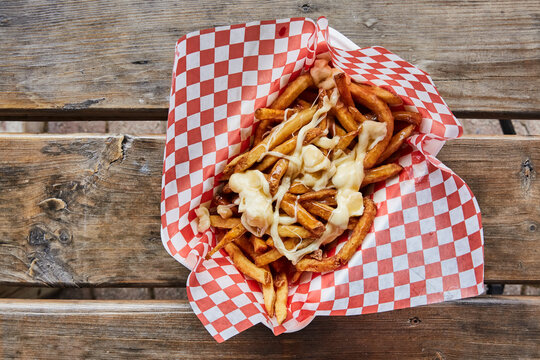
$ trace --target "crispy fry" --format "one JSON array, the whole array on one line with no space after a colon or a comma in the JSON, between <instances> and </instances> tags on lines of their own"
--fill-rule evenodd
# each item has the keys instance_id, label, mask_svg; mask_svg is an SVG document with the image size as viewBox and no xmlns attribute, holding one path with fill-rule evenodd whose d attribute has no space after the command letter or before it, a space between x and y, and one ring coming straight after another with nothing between
<instances>
[{"instance_id":1,"label":"crispy fry","mask_svg":"<svg viewBox=\"0 0 540 360\"><path fill-rule=\"evenodd\" d=\"M268 247L266 243L263 239L252 234L249 239L253 247L255 253L260 254L265 253L263 252L267 251Z\"/></svg>"},{"instance_id":2,"label":"crispy fry","mask_svg":"<svg viewBox=\"0 0 540 360\"><path fill-rule=\"evenodd\" d=\"M342 106L337 106L332 108L332 111L335 116L340 123L347 132L354 131L358 129L359 125L354 119L353 115L348 111L346 107Z\"/></svg>"},{"instance_id":3,"label":"crispy fry","mask_svg":"<svg viewBox=\"0 0 540 360\"><path fill-rule=\"evenodd\" d=\"M255 258L258 254L254 251L253 246L251 242L248 238L247 234L245 234L234 240L234 243L247 255L253 260L255 259Z\"/></svg>"},{"instance_id":4,"label":"crispy fry","mask_svg":"<svg viewBox=\"0 0 540 360\"><path fill-rule=\"evenodd\" d=\"M422 117L421 114L413 112L405 111L397 111L392 113L395 121L401 121L406 122L412 124L419 127L422 121Z\"/></svg>"},{"instance_id":5,"label":"crispy fry","mask_svg":"<svg viewBox=\"0 0 540 360\"><path fill-rule=\"evenodd\" d=\"M270 173L269 180L270 195L274 196L277 191L280 184L282 178L285 174L287 172L288 166L289 161L285 159L281 159L276 162Z\"/></svg>"},{"instance_id":6,"label":"crispy fry","mask_svg":"<svg viewBox=\"0 0 540 360\"><path fill-rule=\"evenodd\" d=\"M367 119L357 108L353 106L349 106L348 109L351 114L352 114L355 121L361 124L363 122L367 120Z\"/></svg>"},{"instance_id":7,"label":"crispy fry","mask_svg":"<svg viewBox=\"0 0 540 360\"><path fill-rule=\"evenodd\" d=\"M258 266L263 266L271 263L279 259L283 256L276 248L272 248L272 249L264 253L259 255L254 258L255 264ZM287 250L292 249L300 243L297 249L302 249L311 244L313 240L304 238L305 239L293 238L286 238L282 240L284 245Z\"/></svg>"},{"instance_id":8,"label":"crispy fry","mask_svg":"<svg viewBox=\"0 0 540 360\"><path fill-rule=\"evenodd\" d=\"M306 201L317 201L323 199L327 197L331 197L335 198L337 191L334 189L324 189L322 190L309 192L301 195L300 196L298 201L302 203Z\"/></svg>"},{"instance_id":9,"label":"crispy fry","mask_svg":"<svg viewBox=\"0 0 540 360\"><path fill-rule=\"evenodd\" d=\"M270 236L266 241L267 246L271 248L275 247L274 246L274 243L272 238Z\"/></svg>"},{"instance_id":10,"label":"crispy fry","mask_svg":"<svg viewBox=\"0 0 540 360\"><path fill-rule=\"evenodd\" d=\"M395 134L391 139L387 147L384 151L379 157L377 161L377 165L381 163L389 157L396 151L399 149L405 140L407 138L411 135L415 128L415 125L409 125Z\"/></svg>"},{"instance_id":11,"label":"crispy fry","mask_svg":"<svg viewBox=\"0 0 540 360\"><path fill-rule=\"evenodd\" d=\"M303 194L307 192L312 191L311 189L300 182L295 180L289 189L289 192L293 194Z\"/></svg>"},{"instance_id":12,"label":"crispy fry","mask_svg":"<svg viewBox=\"0 0 540 360\"><path fill-rule=\"evenodd\" d=\"M315 201L308 201L304 203L303 204L303 205L307 211L308 211L312 214L321 218L324 220L328 220L329 219L331 214L334 209L331 207L325 204Z\"/></svg>"},{"instance_id":13,"label":"crispy fry","mask_svg":"<svg viewBox=\"0 0 540 360\"><path fill-rule=\"evenodd\" d=\"M343 136L341 136L338 143L334 149L334 151L340 150L344 151L351 143L358 136L359 130L355 130L348 133Z\"/></svg>"},{"instance_id":14,"label":"crispy fry","mask_svg":"<svg viewBox=\"0 0 540 360\"><path fill-rule=\"evenodd\" d=\"M343 136L347 134L347 133L341 126L336 123L334 123L333 134L335 136Z\"/></svg>"},{"instance_id":15,"label":"crispy fry","mask_svg":"<svg viewBox=\"0 0 540 360\"><path fill-rule=\"evenodd\" d=\"M346 74L342 72L341 72L334 75L334 80L336 84L336 86L340 94L342 100L346 107L354 107L354 103L349 89L347 85Z\"/></svg>"},{"instance_id":16,"label":"crispy fry","mask_svg":"<svg viewBox=\"0 0 540 360\"><path fill-rule=\"evenodd\" d=\"M356 225L349 239L342 248L336 255L318 260L309 257L305 257L299 261L296 265L297 270L302 271L325 272L334 270L349 261L356 251L369 231L374 218L376 214L376 208L372 200L368 198L364 198L364 204L365 206L364 213Z\"/></svg>"},{"instance_id":17,"label":"crispy fry","mask_svg":"<svg viewBox=\"0 0 540 360\"><path fill-rule=\"evenodd\" d=\"M290 139L286 141L282 144L273 149L273 152L277 152L286 155L290 154L294 149L296 145L297 139L296 135ZM257 170L263 171L271 166L281 158L271 155L266 155L263 159L255 168Z\"/></svg>"},{"instance_id":18,"label":"crispy fry","mask_svg":"<svg viewBox=\"0 0 540 360\"><path fill-rule=\"evenodd\" d=\"M265 133L268 132L269 127L271 123L270 120L264 120L260 121L255 131L254 139L253 142L253 146L255 146L259 144L263 139Z\"/></svg>"},{"instance_id":19,"label":"crispy fry","mask_svg":"<svg viewBox=\"0 0 540 360\"><path fill-rule=\"evenodd\" d=\"M379 121L386 123L386 136L371 149L366 155L364 159L364 168L369 169L375 165L377 160L388 145L392 136L394 124L392 115L387 105L382 101L372 92L354 83L351 83L350 88L353 98L364 106L370 109L376 114Z\"/></svg>"},{"instance_id":20,"label":"crispy fry","mask_svg":"<svg viewBox=\"0 0 540 360\"><path fill-rule=\"evenodd\" d=\"M278 228L278 233L280 237L290 237L306 239L312 236L311 232L302 226L294 225L279 225Z\"/></svg>"},{"instance_id":21,"label":"crispy fry","mask_svg":"<svg viewBox=\"0 0 540 360\"><path fill-rule=\"evenodd\" d=\"M304 138L303 145L307 145L311 143L317 139L318 138L324 135L324 130L318 127L314 127L316 128L312 128L307 131Z\"/></svg>"},{"instance_id":22,"label":"crispy fry","mask_svg":"<svg viewBox=\"0 0 540 360\"><path fill-rule=\"evenodd\" d=\"M243 153L234 158L230 163L228 163L224 169L223 174L221 180L225 180L229 178L234 172L236 166L243 158L247 156L247 153Z\"/></svg>"},{"instance_id":23,"label":"crispy fry","mask_svg":"<svg viewBox=\"0 0 540 360\"><path fill-rule=\"evenodd\" d=\"M281 202L281 207L289 216L293 217L297 216L297 221L316 236L320 236L324 232L325 228L324 224L323 224L315 218L306 210L298 202L296 196L289 194L285 194Z\"/></svg>"},{"instance_id":24,"label":"crispy fry","mask_svg":"<svg viewBox=\"0 0 540 360\"><path fill-rule=\"evenodd\" d=\"M210 259L213 254L214 254L227 244L232 242L233 241L237 238L241 236L247 231L244 226L240 223L230 230L227 233L211 251L209 251L205 258L206 260Z\"/></svg>"},{"instance_id":25,"label":"crispy fry","mask_svg":"<svg viewBox=\"0 0 540 360\"><path fill-rule=\"evenodd\" d=\"M285 320L287 316L287 306L288 290L288 286L287 277L285 273L278 273L276 277L276 294L275 309L275 313L278 324L282 324Z\"/></svg>"},{"instance_id":26,"label":"crispy fry","mask_svg":"<svg viewBox=\"0 0 540 360\"><path fill-rule=\"evenodd\" d=\"M268 136L259 144L250 150L245 157L244 157L236 164L234 172L241 172L252 166L267 150L271 150L279 144L283 143L291 134L310 122L316 110L317 109L311 108L302 111L286 121L278 128Z\"/></svg>"},{"instance_id":27,"label":"crispy fry","mask_svg":"<svg viewBox=\"0 0 540 360\"><path fill-rule=\"evenodd\" d=\"M300 94L310 86L314 85L313 81L309 73L300 76L290 83L282 94L275 100L271 106L272 109L284 109L288 107Z\"/></svg>"},{"instance_id":28,"label":"crispy fry","mask_svg":"<svg viewBox=\"0 0 540 360\"><path fill-rule=\"evenodd\" d=\"M238 225L239 224L241 224L240 218L236 218L232 217L227 219L223 219L221 216L217 215L210 215L210 225L216 228L231 229Z\"/></svg>"},{"instance_id":29,"label":"crispy fry","mask_svg":"<svg viewBox=\"0 0 540 360\"><path fill-rule=\"evenodd\" d=\"M271 275L270 280L267 284L261 284L262 289L263 297L265 308L269 317L274 317L274 309L276 298L276 293L274 287L273 277ZM268 265L263 268L270 273L270 269Z\"/></svg>"},{"instance_id":30,"label":"crispy fry","mask_svg":"<svg viewBox=\"0 0 540 360\"><path fill-rule=\"evenodd\" d=\"M399 106L403 104L403 102L401 98L397 95L396 95L391 92L380 87L367 85L368 84L355 84L366 89L372 92L378 97L385 102L390 106Z\"/></svg>"},{"instance_id":31,"label":"crispy fry","mask_svg":"<svg viewBox=\"0 0 540 360\"><path fill-rule=\"evenodd\" d=\"M271 273L265 269L258 267L250 261L234 243L229 243L224 246L226 251L239 271L252 278L262 284L267 284L272 281L271 277Z\"/></svg>"},{"instance_id":32,"label":"crispy fry","mask_svg":"<svg viewBox=\"0 0 540 360\"><path fill-rule=\"evenodd\" d=\"M284 120L285 110L278 109L264 108L260 108L255 111L255 118L259 119L260 120L276 120L280 121L280 122ZM292 109L290 109L288 114L289 116L296 112L296 110Z\"/></svg>"},{"instance_id":33,"label":"crispy fry","mask_svg":"<svg viewBox=\"0 0 540 360\"><path fill-rule=\"evenodd\" d=\"M376 168L370 169L365 172L365 175L361 185L361 188L369 184L385 180L398 174L402 169L401 165L395 164L386 164Z\"/></svg>"},{"instance_id":34,"label":"crispy fry","mask_svg":"<svg viewBox=\"0 0 540 360\"><path fill-rule=\"evenodd\" d=\"M302 109L310 108L312 104L306 101L301 99L297 99L297 107L301 109Z\"/></svg>"},{"instance_id":35,"label":"crispy fry","mask_svg":"<svg viewBox=\"0 0 540 360\"><path fill-rule=\"evenodd\" d=\"M296 270L292 276L291 279L291 283L296 283L300 278L303 273L304 272L300 271Z\"/></svg>"}]
</instances>

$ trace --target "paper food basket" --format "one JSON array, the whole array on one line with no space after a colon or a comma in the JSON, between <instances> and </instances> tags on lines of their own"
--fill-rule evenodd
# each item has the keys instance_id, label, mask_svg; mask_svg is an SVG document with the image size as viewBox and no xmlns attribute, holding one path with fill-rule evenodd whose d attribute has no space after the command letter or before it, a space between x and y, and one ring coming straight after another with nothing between
<instances>
[{"instance_id":1,"label":"paper food basket","mask_svg":"<svg viewBox=\"0 0 540 360\"><path fill-rule=\"evenodd\" d=\"M193 32L182 37L176 44L162 182L161 205L161 237L166 250L178 261L191 270L187 283L188 298L195 313L212 336L221 342L258 323L263 323L277 335L302 329L318 315L355 315L379 312L474 296L483 293L483 238L480 210L475 197L463 180L435 157L446 140L459 137L463 129L445 103L427 74L384 48L375 46L360 48L338 32L329 27L326 19L293 18L225 26ZM269 105L289 82L311 66L317 53L330 51L334 66L341 68L355 80L383 87L399 95L403 100L405 110L418 112L424 117L418 133L407 140L411 148L398 159L404 169L399 176L376 185L371 196L378 208L371 230L356 253L347 265L333 272L303 274L298 283L289 289L287 320L280 326L266 315L259 284L241 274L222 250L210 260L204 260L204 256L215 241L213 232L197 233L195 209L210 202L219 184L219 175L230 160L248 148L255 123L254 110Z\"/></svg>"}]
</instances>

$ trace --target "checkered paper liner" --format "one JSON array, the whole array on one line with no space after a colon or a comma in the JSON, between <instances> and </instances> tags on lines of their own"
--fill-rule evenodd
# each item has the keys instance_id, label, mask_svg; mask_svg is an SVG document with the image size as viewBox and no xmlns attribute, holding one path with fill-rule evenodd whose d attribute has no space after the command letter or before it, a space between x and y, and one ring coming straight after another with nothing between
<instances>
[{"instance_id":1,"label":"checkered paper liner","mask_svg":"<svg viewBox=\"0 0 540 360\"><path fill-rule=\"evenodd\" d=\"M225 26L190 33L180 39L176 44L162 183L161 232L164 246L175 259L191 270L187 283L188 296L193 310L213 337L221 342L258 323L267 325L276 335L301 329L319 315L354 315L392 310L478 295L483 292L483 237L480 211L476 199L464 181L435 157L446 140L461 136L462 128L441 97L427 74L382 47L359 48L328 25L326 19L293 18ZM219 185L219 177L227 163L238 154L248 149L254 128L254 111L271 103L290 81L309 68L317 53L331 52L333 63L357 80L384 87L402 96L405 110L420 112L423 118L419 133L407 140L411 148L398 159L404 169L399 176L375 185L371 195L378 209L371 231L348 264L333 272L303 274L299 282L289 289L287 320L280 326L266 315L259 284L239 272L223 250L206 262L203 258L215 240L212 230L198 234L195 211L201 204L209 204ZM344 234L336 250L347 240Z\"/></svg>"}]
</instances>

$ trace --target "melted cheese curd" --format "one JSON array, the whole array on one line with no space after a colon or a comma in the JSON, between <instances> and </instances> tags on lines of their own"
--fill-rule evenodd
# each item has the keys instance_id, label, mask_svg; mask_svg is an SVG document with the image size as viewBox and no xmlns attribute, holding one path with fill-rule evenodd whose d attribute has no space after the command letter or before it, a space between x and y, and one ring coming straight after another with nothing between
<instances>
[{"instance_id":1,"label":"melted cheese curd","mask_svg":"<svg viewBox=\"0 0 540 360\"><path fill-rule=\"evenodd\" d=\"M248 231L260 237L269 232L273 240L275 248L294 264L307 254L334 240L346 230L351 216L361 216L364 210L363 197L359 191L364 175L363 161L367 152L386 136L386 124L373 121L364 121L360 127L356 145L352 150L333 150L339 142L339 135L328 139L326 135L307 145L302 144L307 131L319 125L333 106L337 104L339 97L333 78L335 71L329 67L327 60L319 59L311 70L311 74L318 87L333 89L330 96L324 96L322 107L317 110L310 121L298 131L296 147L290 156L268 150L260 157L271 155L287 159L289 163L288 168L275 195L271 197L268 180L260 170L249 170L231 175L229 182L231 189L239 195L239 206L238 210L241 214L241 221ZM278 225L289 225L296 222L296 217L283 216L280 212L280 204L284 196L288 191L293 181L298 181L316 191L332 187L337 190L336 200L337 206L332 212L323 234L317 239L309 239L310 244L302 248L302 240L294 249L287 250L278 232ZM288 118L286 111L284 122L272 130L269 136L276 134L276 130L287 122L293 120L297 113ZM327 151L327 156L323 151Z\"/></svg>"}]
</instances>

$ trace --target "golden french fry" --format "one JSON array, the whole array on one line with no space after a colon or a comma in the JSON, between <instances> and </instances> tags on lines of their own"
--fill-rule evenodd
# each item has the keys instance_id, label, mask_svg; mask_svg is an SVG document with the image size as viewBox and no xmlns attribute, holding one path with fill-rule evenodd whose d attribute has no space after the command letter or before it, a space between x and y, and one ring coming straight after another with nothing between
<instances>
[{"instance_id":1,"label":"golden french fry","mask_svg":"<svg viewBox=\"0 0 540 360\"><path fill-rule=\"evenodd\" d=\"M302 226L294 225L279 225L278 228L278 233L280 237L291 237L305 239L309 238L313 236L311 232ZM267 233L271 232L268 229Z\"/></svg>"},{"instance_id":2,"label":"golden french fry","mask_svg":"<svg viewBox=\"0 0 540 360\"><path fill-rule=\"evenodd\" d=\"M389 91L382 88L376 86L372 86L365 84L355 84L366 89L372 92L378 97L385 102L390 106L399 106L403 104L403 102L401 98L397 95L396 95Z\"/></svg>"},{"instance_id":3,"label":"golden french fry","mask_svg":"<svg viewBox=\"0 0 540 360\"><path fill-rule=\"evenodd\" d=\"M361 124L363 122L367 120L367 119L357 108L353 106L349 106L348 109L351 114L352 114L355 121Z\"/></svg>"},{"instance_id":4,"label":"golden french fry","mask_svg":"<svg viewBox=\"0 0 540 360\"><path fill-rule=\"evenodd\" d=\"M310 108L312 104L302 99L297 99L297 106L299 109L303 109Z\"/></svg>"},{"instance_id":5,"label":"golden french fry","mask_svg":"<svg viewBox=\"0 0 540 360\"><path fill-rule=\"evenodd\" d=\"M255 131L254 139L253 142L253 146L255 146L259 144L263 139L264 138L264 134L267 133L271 122L270 120L262 120L258 125Z\"/></svg>"},{"instance_id":6,"label":"golden french fry","mask_svg":"<svg viewBox=\"0 0 540 360\"><path fill-rule=\"evenodd\" d=\"M265 252L268 248L267 244L266 243L263 239L252 234L249 239L256 254L261 254Z\"/></svg>"},{"instance_id":7,"label":"golden french fry","mask_svg":"<svg viewBox=\"0 0 540 360\"><path fill-rule=\"evenodd\" d=\"M399 149L405 140L407 138L411 135L415 128L415 125L409 125L395 134L391 139L387 147L379 157L376 163L378 164L381 163L389 157L396 151Z\"/></svg>"},{"instance_id":8,"label":"golden french fry","mask_svg":"<svg viewBox=\"0 0 540 360\"><path fill-rule=\"evenodd\" d=\"M318 138L324 135L324 130L318 127L316 127L308 130L305 134L304 140L303 143L304 146L309 144L316 140Z\"/></svg>"},{"instance_id":9,"label":"golden french fry","mask_svg":"<svg viewBox=\"0 0 540 360\"><path fill-rule=\"evenodd\" d=\"M267 246L271 248L275 247L274 246L274 243L272 238L270 236L266 241Z\"/></svg>"},{"instance_id":10,"label":"golden french fry","mask_svg":"<svg viewBox=\"0 0 540 360\"><path fill-rule=\"evenodd\" d=\"M295 180L289 189L289 192L293 194L303 194L312 191L311 189L300 182Z\"/></svg>"},{"instance_id":11,"label":"golden french fry","mask_svg":"<svg viewBox=\"0 0 540 360\"><path fill-rule=\"evenodd\" d=\"M310 86L314 85L313 81L309 73L300 76L290 83L282 94L275 100L271 106L272 109L284 109L288 107L300 94Z\"/></svg>"},{"instance_id":12,"label":"golden french fry","mask_svg":"<svg viewBox=\"0 0 540 360\"><path fill-rule=\"evenodd\" d=\"M347 134L347 133L341 126L336 123L334 123L333 130L333 135L336 136L343 136Z\"/></svg>"},{"instance_id":13,"label":"golden french fry","mask_svg":"<svg viewBox=\"0 0 540 360\"><path fill-rule=\"evenodd\" d=\"M284 120L285 112L285 110L278 109L264 108L260 108L255 111L255 118L261 120L276 120L280 122ZM296 111L297 110L291 109L288 113L289 116L295 113Z\"/></svg>"},{"instance_id":14,"label":"golden french fry","mask_svg":"<svg viewBox=\"0 0 540 360\"><path fill-rule=\"evenodd\" d=\"M263 266L271 263L279 259L284 256L276 248L272 248L272 249L264 253L259 255L254 258L255 264L258 266ZM301 240L298 238L286 238L282 240L286 249L289 250L293 249L297 244L301 241L301 243L298 248L302 249L309 245L314 240L305 238Z\"/></svg>"},{"instance_id":15,"label":"golden french fry","mask_svg":"<svg viewBox=\"0 0 540 360\"><path fill-rule=\"evenodd\" d=\"M284 122L260 143L249 151L245 157L244 157L236 164L234 172L242 172L252 166L266 151L271 150L278 145L284 142L291 134L310 122L316 110L314 107L300 112L293 117Z\"/></svg>"},{"instance_id":16,"label":"golden french fry","mask_svg":"<svg viewBox=\"0 0 540 360\"><path fill-rule=\"evenodd\" d=\"M344 151L358 135L360 127L358 130L352 131L340 137L338 143L334 149L334 151L340 150Z\"/></svg>"},{"instance_id":17,"label":"golden french fry","mask_svg":"<svg viewBox=\"0 0 540 360\"><path fill-rule=\"evenodd\" d=\"M270 195L274 196L278 189L282 178L285 174L287 172L288 166L289 161L285 159L281 159L276 162L269 175L269 183Z\"/></svg>"},{"instance_id":18,"label":"golden french fry","mask_svg":"<svg viewBox=\"0 0 540 360\"><path fill-rule=\"evenodd\" d=\"M297 137L293 136L292 138L286 141L272 150L273 152L277 152L286 155L290 154L296 147ZM271 166L281 158L271 155L266 155L261 162L256 165L255 169L260 171L264 171Z\"/></svg>"},{"instance_id":19,"label":"golden french fry","mask_svg":"<svg viewBox=\"0 0 540 360\"><path fill-rule=\"evenodd\" d=\"M325 272L334 270L349 261L356 251L369 231L374 218L376 214L376 208L372 200L368 198L364 198L364 213L360 218L353 231L350 238L336 255L319 260L309 257L305 257L299 261L296 265L297 270L302 271Z\"/></svg>"},{"instance_id":20,"label":"golden french fry","mask_svg":"<svg viewBox=\"0 0 540 360\"><path fill-rule=\"evenodd\" d=\"M301 271L300 271L296 270L291 278L291 283L295 283L299 280L300 276L304 273Z\"/></svg>"},{"instance_id":21,"label":"golden french fry","mask_svg":"<svg viewBox=\"0 0 540 360\"><path fill-rule=\"evenodd\" d=\"M298 204L295 196L291 194L285 194L281 202L281 207L289 216L294 217L296 216L298 222L311 232L316 236L320 236L324 232L325 228L324 224L323 224L311 215L308 211L304 209L302 205Z\"/></svg>"},{"instance_id":22,"label":"golden french fry","mask_svg":"<svg viewBox=\"0 0 540 360\"><path fill-rule=\"evenodd\" d=\"M270 282L261 285L262 289L263 297L265 308L269 317L274 317L274 309L276 298L276 292L274 286L273 277L271 276ZM270 269L268 265L263 268L270 273Z\"/></svg>"},{"instance_id":23,"label":"golden french fry","mask_svg":"<svg viewBox=\"0 0 540 360\"><path fill-rule=\"evenodd\" d=\"M309 212L314 215L319 217L327 221L330 217L332 212L334 209L331 207L325 204L315 201L308 201L304 203L303 204L304 208Z\"/></svg>"},{"instance_id":24,"label":"golden french fry","mask_svg":"<svg viewBox=\"0 0 540 360\"><path fill-rule=\"evenodd\" d=\"M365 175L361 185L361 188L369 184L385 180L389 178L398 174L402 169L401 165L395 164L387 164L378 167L370 169L365 172Z\"/></svg>"},{"instance_id":25,"label":"golden french fry","mask_svg":"<svg viewBox=\"0 0 540 360\"><path fill-rule=\"evenodd\" d=\"M210 259L213 254L214 254L227 244L232 242L233 241L237 238L241 236L247 231L243 225L241 224L237 224L234 228L230 229L214 248L210 251L208 253L205 258L206 260Z\"/></svg>"},{"instance_id":26,"label":"golden french fry","mask_svg":"<svg viewBox=\"0 0 540 360\"><path fill-rule=\"evenodd\" d=\"M350 86L351 93L354 99L371 110L377 115L378 121L386 123L386 136L370 150L369 150L364 159L364 169L369 169L375 165L377 160L386 148L390 141L393 133L394 123L392 115L386 103L381 100L372 92L352 82Z\"/></svg>"},{"instance_id":27,"label":"golden french fry","mask_svg":"<svg viewBox=\"0 0 540 360\"><path fill-rule=\"evenodd\" d=\"M287 277L285 273L278 273L276 277L276 290L275 313L278 324L282 324L287 317L287 308L288 290L288 286Z\"/></svg>"},{"instance_id":28,"label":"golden french fry","mask_svg":"<svg viewBox=\"0 0 540 360\"><path fill-rule=\"evenodd\" d=\"M341 72L334 75L334 80L342 100L346 107L354 107L354 103L349 89L347 85L346 73Z\"/></svg>"},{"instance_id":29,"label":"golden french fry","mask_svg":"<svg viewBox=\"0 0 540 360\"><path fill-rule=\"evenodd\" d=\"M233 217L225 219L218 215L210 215L210 225L216 228L231 229L240 224L241 224L241 222L240 218L235 218Z\"/></svg>"},{"instance_id":30,"label":"golden french fry","mask_svg":"<svg viewBox=\"0 0 540 360\"><path fill-rule=\"evenodd\" d=\"M421 114L413 112L405 111L397 111L392 113L395 121L401 121L406 122L412 124L419 127L422 121L422 117Z\"/></svg>"},{"instance_id":31,"label":"golden french fry","mask_svg":"<svg viewBox=\"0 0 540 360\"><path fill-rule=\"evenodd\" d=\"M339 122L347 132L349 132L354 131L358 129L359 125L354 119L353 115L348 111L346 107L342 106L336 106L332 108L333 115L334 114Z\"/></svg>"},{"instance_id":32,"label":"golden french fry","mask_svg":"<svg viewBox=\"0 0 540 360\"><path fill-rule=\"evenodd\" d=\"M336 198L335 197L337 193L338 192L334 189L324 189L310 192L300 195L299 200L302 203L308 201L318 201L325 198L330 197Z\"/></svg>"},{"instance_id":33,"label":"golden french fry","mask_svg":"<svg viewBox=\"0 0 540 360\"><path fill-rule=\"evenodd\" d=\"M229 178L234 172L234 170L236 166L243 158L247 156L247 152L246 152L235 157L232 161L228 163L224 169L223 174L221 180L225 180Z\"/></svg>"},{"instance_id":34,"label":"golden french fry","mask_svg":"<svg viewBox=\"0 0 540 360\"><path fill-rule=\"evenodd\" d=\"M258 254L254 251L254 249L252 243L248 237L247 238L247 234L245 234L234 240L234 242L245 254L250 256L253 261Z\"/></svg>"},{"instance_id":35,"label":"golden french fry","mask_svg":"<svg viewBox=\"0 0 540 360\"><path fill-rule=\"evenodd\" d=\"M235 244L231 242L225 245L224 248L231 258L234 264L239 271L252 278L262 284L268 284L271 280L271 273L263 268L258 267L249 260Z\"/></svg>"}]
</instances>

